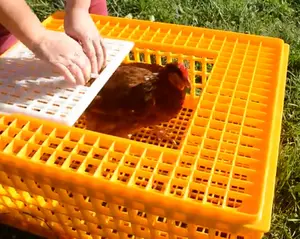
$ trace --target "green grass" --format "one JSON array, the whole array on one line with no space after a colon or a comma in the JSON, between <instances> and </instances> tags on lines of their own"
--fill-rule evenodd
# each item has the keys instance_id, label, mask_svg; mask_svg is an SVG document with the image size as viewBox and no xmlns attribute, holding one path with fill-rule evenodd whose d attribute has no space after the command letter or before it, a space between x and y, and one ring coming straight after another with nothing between
<instances>
[{"instance_id":1,"label":"green grass","mask_svg":"<svg viewBox=\"0 0 300 239\"><path fill-rule=\"evenodd\" d=\"M109 0L108 4L110 15L123 17L128 16L135 18L204 27L242 32L247 33L278 37L283 39L291 46L289 63L289 67L284 108L283 126L281 136L281 142L280 157L278 166L276 192L273 211L272 226L271 230L264 238L277 239L300 239L300 27L300 0L281 1L277 0L202 0L173 1L169 0ZM41 20L45 19L47 16L56 10L62 8L62 0L28 0L32 8Z\"/></svg>"}]
</instances>

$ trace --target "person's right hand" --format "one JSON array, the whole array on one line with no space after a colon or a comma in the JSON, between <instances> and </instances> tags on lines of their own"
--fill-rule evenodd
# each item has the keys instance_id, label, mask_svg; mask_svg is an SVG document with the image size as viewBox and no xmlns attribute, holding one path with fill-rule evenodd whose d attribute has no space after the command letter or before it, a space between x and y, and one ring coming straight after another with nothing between
<instances>
[{"instance_id":1,"label":"person's right hand","mask_svg":"<svg viewBox=\"0 0 300 239\"><path fill-rule=\"evenodd\" d=\"M91 70L91 65L89 60L79 43L64 33L48 30L46 30L43 34L41 38L33 47L32 52L39 58L48 62L54 66L58 70L63 74L66 80L75 84L80 84L84 85L90 78Z\"/></svg>"}]
</instances>

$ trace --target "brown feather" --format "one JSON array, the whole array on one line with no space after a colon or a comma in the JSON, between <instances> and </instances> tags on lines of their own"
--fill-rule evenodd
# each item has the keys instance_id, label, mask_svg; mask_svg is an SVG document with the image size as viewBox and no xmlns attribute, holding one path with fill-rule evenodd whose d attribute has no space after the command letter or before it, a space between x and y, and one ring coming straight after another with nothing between
<instances>
[{"instance_id":1,"label":"brown feather","mask_svg":"<svg viewBox=\"0 0 300 239\"><path fill-rule=\"evenodd\" d=\"M168 67L164 67L155 64L135 63L122 64L114 73L87 110L86 112L88 129L108 134L125 137L130 133L142 127L155 125L169 120L175 116L181 109L185 96L185 92L176 88L172 82L177 82L179 79L175 81L170 80L167 78L173 74L181 74L176 72L176 68Z\"/></svg>"}]
</instances>

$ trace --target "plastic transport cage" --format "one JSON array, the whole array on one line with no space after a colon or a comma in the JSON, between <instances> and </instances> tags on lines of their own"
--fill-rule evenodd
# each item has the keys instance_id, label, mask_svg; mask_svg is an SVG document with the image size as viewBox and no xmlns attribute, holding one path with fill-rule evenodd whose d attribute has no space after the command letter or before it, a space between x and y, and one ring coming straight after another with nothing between
<instances>
[{"instance_id":1,"label":"plastic transport cage","mask_svg":"<svg viewBox=\"0 0 300 239\"><path fill-rule=\"evenodd\" d=\"M149 129L143 129L129 140L80 129L86 124L83 115L73 128L69 126L19 114L2 115L0 121L0 152L1 156L0 173L0 217L3 222L39 234L55 238L107 238L204 239L209 238L252 239L261 238L270 226L286 78L289 46L279 39L192 27L128 19L92 15L100 32L105 37L131 41L136 44L124 62L136 61L155 62L161 64L173 60L183 61L189 68L189 75L194 85L178 116L162 125L170 131L170 137L178 143L178 148L169 142L156 142L149 134ZM48 29L62 31L64 12L57 12L43 22Z\"/></svg>"}]
</instances>

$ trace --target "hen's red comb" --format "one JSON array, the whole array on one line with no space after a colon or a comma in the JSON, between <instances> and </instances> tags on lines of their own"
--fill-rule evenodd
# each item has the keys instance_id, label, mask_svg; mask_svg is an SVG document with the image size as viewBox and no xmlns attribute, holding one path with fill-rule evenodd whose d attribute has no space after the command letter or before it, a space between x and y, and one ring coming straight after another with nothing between
<instances>
[{"instance_id":1,"label":"hen's red comb","mask_svg":"<svg viewBox=\"0 0 300 239\"><path fill-rule=\"evenodd\" d=\"M188 73L187 69L183 63L178 63L178 67L181 71L184 77L187 78L188 78Z\"/></svg>"}]
</instances>

